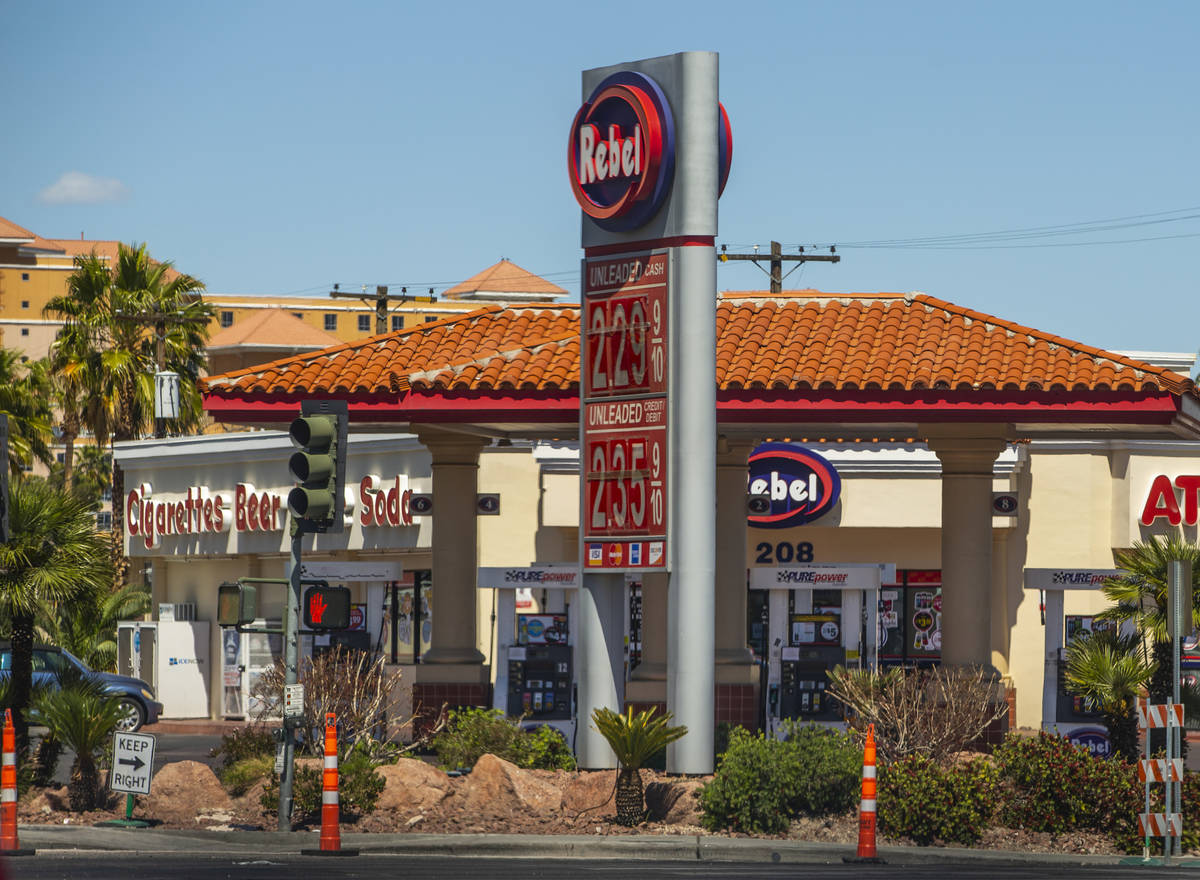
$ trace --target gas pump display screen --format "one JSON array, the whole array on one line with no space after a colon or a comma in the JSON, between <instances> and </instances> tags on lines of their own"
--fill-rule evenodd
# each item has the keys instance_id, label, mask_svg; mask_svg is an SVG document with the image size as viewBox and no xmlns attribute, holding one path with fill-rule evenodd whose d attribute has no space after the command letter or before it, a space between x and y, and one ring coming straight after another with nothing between
<instances>
[{"instance_id":1,"label":"gas pump display screen","mask_svg":"<svg viewBox=\"0 0 1200 880\"><path fill-rule=\"evenodd\" d=\"M567 644L567 620L566 615L518 615L518 644L525 645L548 644Z\"/></svg>"},{"instance_id":2,"label":"gas pump display screen","mask_svg":"<svg viewBox=\"0 0 1200 880\"><path fill-rule=\"evenodd\" d=\"M794 645L840 645L842 640L842 611L840 593L836 591L812 591L812 611L804 613L793 613L790 618L789 644Z\"/></svg>"}]
</instances>

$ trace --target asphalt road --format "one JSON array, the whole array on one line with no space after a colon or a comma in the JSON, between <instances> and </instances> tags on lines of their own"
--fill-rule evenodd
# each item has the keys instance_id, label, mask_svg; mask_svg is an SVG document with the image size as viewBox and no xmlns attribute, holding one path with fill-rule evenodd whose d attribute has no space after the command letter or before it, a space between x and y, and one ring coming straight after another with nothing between
<instances>
[{"instance_id":1,"label":"asphalt road","mask_svg":"<svg viewBox=\"0 0 1200 880\"><path fill-rule=\"evenodd\" d=\"M157 772L164 764L188 760L198 761L214 768L219 767L220 759L211 757L211 751L221 743L221 735L197 734L171 734L155 734L155 751L153 765L153 772ZM54 778L61 785L67 784L74 756L69 750L65 750L59 761Z\"/></svg>"},{"instance_id":2,"label":"asphalt road","mask_svg":"<svg viewBox=\"0 0 1200 880\"><path fill-rule=\"evenodd\" d=\"M140 880L220 880L319 876L324 880L403 877L407 880L534 880L569 877L581 880L684 878L791 878L801 875L814 880L879 877L893 880L959 878L973 874L1004 880L1040 880L1049 876L1112 880L1157 874L1167 869L1132 866L1037 864L1012 865L945 862L918 865L798 864L734 863L730 862L555 859L513 859L434 857L387 854L363 854L355 857L325 858L315 856L266 854L253 856L157 854L99 854L70 851L44 851L35 856L2 860L9 880L105 880L135 876Z\"/></svg>"}]
</instances>

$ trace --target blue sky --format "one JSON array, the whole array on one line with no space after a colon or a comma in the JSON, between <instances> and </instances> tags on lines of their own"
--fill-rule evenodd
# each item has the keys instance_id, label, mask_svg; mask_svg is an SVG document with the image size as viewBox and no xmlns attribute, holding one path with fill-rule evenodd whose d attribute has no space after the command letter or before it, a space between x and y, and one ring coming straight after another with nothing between
<instances>
[{"instance_id":1,"label":"blue sky","mask_svg":"<svg viewBox=\"0 0 1200 880\"><path fill-rule=\"evenodd\" d=\"M792 253L798 245L838 243L841 264L808 264L784 285L834 291L918 291L1102 347L1196 352L1200 229L1198 58L1200 3L934 3L457 3L51 2L5 5L0 41L0 80L7 84L0 138L0 215L44 236L138 240L221 293L325 295L331 284L443 289L506 257L578 294L579 224L564 165L567 128L580 100L580 70L693 48L720 52L722 97L735 133L732 172L720 206L720 242L737 251L777 239ZM913 239L1084 224L1133 217L1083 234L978 239L969 247L914 247ZM766 277L750 264L726 264L717 277L723 289L761 288ZM854 243L897 240L902 246L856 247Z\"/></svg>"}]
</instances>

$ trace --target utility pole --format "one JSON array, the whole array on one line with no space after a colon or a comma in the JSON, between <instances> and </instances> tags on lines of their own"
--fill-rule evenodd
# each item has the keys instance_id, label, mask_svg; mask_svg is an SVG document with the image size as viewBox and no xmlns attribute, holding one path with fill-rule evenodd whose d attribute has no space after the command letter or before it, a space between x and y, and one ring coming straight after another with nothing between
<instances>
[{"instance_id":1,"label":"utility pole","mask_svg":"<svg viewBox=\"0 0 1200 880\"><path fill-rule=\"evenodd\" d=\"M377 285L374 299L375 307L375 334L379 335L388 332L387 321L389 298L389 289L387 285ZM334 289L328 294L332 298L354 298L366 303L371 301L365 290L360 293L340 291L339 284L334 283ZM401 287L401 303L407 296L407 287Z\"/></svg>"},{"instance_id":2,"label":"utility pole","mask_svg":"<svg viewBox=\"0 0 1200 880\"><path fill-rule=\"evenodd\" d=\"M804 254L804 248L800 247L800 253L795 255L785 255L779 242L771 240L769 257L770 267L770 293L782 293L782 265L784 261L800 263L816 261L833 263L840 262L840 256L836 254L836 248L831 246L829 255L813 254ZM761 255L756 252L751 254L726 254L726 246L722 245L721 252L717 257L721 262L734 261L751 261L758 265L760 260L766 260L769 255Z\"/></svg>"}]
</instances>

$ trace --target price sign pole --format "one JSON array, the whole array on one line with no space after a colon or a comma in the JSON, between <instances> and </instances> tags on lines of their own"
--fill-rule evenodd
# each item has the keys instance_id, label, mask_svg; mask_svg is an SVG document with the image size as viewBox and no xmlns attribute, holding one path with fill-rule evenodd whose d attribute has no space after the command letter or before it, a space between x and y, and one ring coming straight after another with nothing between
<instances>
[{"instance_id":1,"label":"price sign pole","mask_svg":"<svg viewBox=\"0 0 1200 880\"><path fill-rule=\"evenodd\" d=\"M570 127L567 162L572 190L582 211L581 243L584 248L581 329L581 563L584 583L579 595L579 712L586 719L598 707L622 709L624 684L620 648L608 635L620 632L625 572L659 571L668 573L667 708L690 733L667 749L668 772L712 773L715 672L716 419L715 356L717 199L728 175L733 136L718 97L718 60L715 52L686 52L583 71L581 105ZM611 750L581 717L576 751L582 767L615 767Z\"/></svg>"}]
</instances>

